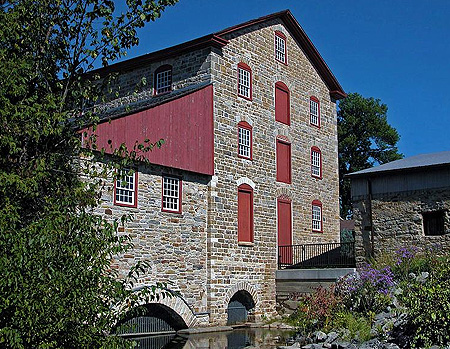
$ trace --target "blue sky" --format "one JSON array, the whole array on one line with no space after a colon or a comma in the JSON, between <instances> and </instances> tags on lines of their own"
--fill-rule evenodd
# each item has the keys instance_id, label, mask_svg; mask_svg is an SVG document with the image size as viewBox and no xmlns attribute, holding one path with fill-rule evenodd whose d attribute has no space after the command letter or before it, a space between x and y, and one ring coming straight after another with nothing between
<instances>
[{"instance_id":1,"label":"blue sky","mask_svg":"<svg viewBox=\"0 0 450 349\"><path fill-rule=\"evenodd\" d=\"M127 52L129 58L184 42L248 20L286 9L291 11L319 51L346 92L357 92L366 97L378 98L389 107L388 122L397 129L400 135L399 149L405 156L450 150L450 95L450 0L424 1L420 0L241 0L181 0L175 6L166 10L160 19L140 30L140 46Z\"/></svg>"}]
</instances>

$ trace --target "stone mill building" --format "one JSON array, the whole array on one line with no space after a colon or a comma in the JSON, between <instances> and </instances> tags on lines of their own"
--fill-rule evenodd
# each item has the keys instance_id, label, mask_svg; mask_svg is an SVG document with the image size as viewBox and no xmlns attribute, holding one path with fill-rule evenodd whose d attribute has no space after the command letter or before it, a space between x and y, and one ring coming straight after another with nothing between
<instances>
[{"instance_id":1,"label":"stone mill building","mask_svg":"<svg viewBox=\"0 0 450 349\"><path fill-rule=\"evenodd\" d=\"M107 117L97 128L98 145L107 147L109 139L116 148L123 142L132 148L136 141L165 139L163 146L146 154L151 165L137 164L135 170L122 180L109 183L99 210L111 218L129 214L134 218L122 229L133 238L134 249L117 259L114 266L124 275L138 260L149 260L152 267L140 281L141 287L158 281L170 283L170 288L179 292L180 296L161 300L153 308L170 314L181 327L224 325L228 322L230 304L238 303L244 306L249 320L259 321L263 315L270 317L276 313L275 290L275 273L279 260L289 260L291 256L278 253L278 246L304 243L339 241L338 171L336 101L346 96L344 91L308 37L290 12L284 11L246 22L182 44L125 61L98 70L99 74L119 72L120 95L103 106ZM135 93L134 88L143 77L147 81Z\"/></svg>"}]
</instances>

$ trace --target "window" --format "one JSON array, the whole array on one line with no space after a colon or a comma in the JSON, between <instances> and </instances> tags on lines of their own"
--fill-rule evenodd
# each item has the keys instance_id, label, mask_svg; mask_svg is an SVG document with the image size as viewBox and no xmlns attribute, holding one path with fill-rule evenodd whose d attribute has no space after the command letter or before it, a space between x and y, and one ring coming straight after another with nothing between
<instances>
[{"instance_id":1,"label":"window","mask_svg":"<svg viewBox=\"0 0 450 349\"><path fill-rule=\"evenodd\" d=\"M253 242L253 190L248 184L243 184L238 187L238 242Z\"/></svg>"},{"instance_id":2,"label":"window","mask_svg":"<svg viewBox=\"0 0 450 349\"><path fill-rule=\"evenodd\" d=\"M316 97L312 96L311 98L310 96L310 123L315 126L320 127L320 105L319 101Z\"/></svg>"},{"instance_id":3,"label":"window","mask_svg":"<svg viewBox=\"0 0 450 349\"><path fill-rule=\"evenodd\" d=\"M119 172L115 181L114 196L114 205L135 207L137 206L136 198L137 194L137 172L133 170L128 169L124 169Z\"/></svg>"},{"instance_id":4,"label":"window","mask_svg":"<svg viewBox=\"0 0 450 349\"><path fill-rule=\"evenodd\" d=\"M156 95L166 93L171 91L172 89L172 67L169 65L163 65L156 70L154 74L155 78L154 84L155 88L155 93Z\"/></svg>"},{"instance_id":5,"label":"window","mask_svg":"<svg viewBox=\"0 0 450 349\"><path fill-rule=\"evenodd\" d=\"M162 211L181 213L181 185L182 183L180 179L175 177L163 176L162 201Z\"/></svg>"},{"instance_id":6,"label":"window","mask_svg":"<svg viewBox=\"0 0 450 349\"><path fill-rule=\"evenodd\" d=\"M426 236L433 236L444 235L445 233L444 221L445 215L445 211L435 211L433 212L428 212L422 213L423 219L423 224L424 232Z\"/></svg>"},{"instance_id":7,"label":"window","mask_svg":"<svg viewBox=\"0 0 450 349\"><path fill-rule=\"evenodd\" d=\"M291 183L291 144L283 140L277 139L276 148L276 163L277 181L287 183Z\"/></svg>"},{"instance_id":8,"label":"window","mask_svg":"<svg viewBox=\"0 0 450 349\"><path fill-rule=\"evenodd\" d=\"M244 63L239 63L238 66L238 96L251 100L252 98L252 75L251 68L247 65Z\"/></svg>"},{"instance_id":9,"label":"window","mask_svg":"<svg viewBox=\"0 0 450 349\"><path fill-rule=\"evenodd\" d=\"M322 164L321 153L320 149L316 147L312 147L311 150L311 175L314 177L322 179Z\"/></svg>"},{"instance_id":10,"label":"window","mask_svg":"<svg viewBox=\"0 0 450 349\"><path fill-rule=\"evenodd\" d=\"M281 82L277 82L275 85L275 120L285 124L290 125L290 95L289 90L285 84Z\"/></svg>"},{"instance_id":11,"label":"window","mask_svg":"<svg viewBox=\"0 0 450 349\"><path fill-rule=\"evenodd\" d=\"M252 159L252 127L246 122L239 122L238 127L238 156L243 158Z\"/></svg>"},{"instance_id":12,"label":"window","mask_svg":"<svg viewBox=\"0 0 450 349\"><path fill-rule=\"evenodd\" d=\"M275 35L275 56L276 60L281 62L285 64L287 63L286 54L286 36L282 33L276 30Z\"/></svg>"},{"instance_id":13,"label":"window","mask_svg":"<svg viewBox=\"0 0 450 349\"><path fill-rule=\"evenodd\" d=\"M312 203L312 230L316 232L321 232L323 231L322 222L322 204L319 200L314 200Z\"/></svg>"}]
</instances>

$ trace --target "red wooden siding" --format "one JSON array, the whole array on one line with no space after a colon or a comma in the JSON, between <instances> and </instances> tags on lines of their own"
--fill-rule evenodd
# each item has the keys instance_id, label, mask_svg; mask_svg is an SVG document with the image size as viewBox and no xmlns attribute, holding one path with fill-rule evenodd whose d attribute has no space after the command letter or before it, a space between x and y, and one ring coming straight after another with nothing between
<instances>
[{"instance_id":1,"label":"red wooden siding","mask_svg":"<svg viewBox=\"0 0 450 349\"><path fill-rule=\"evenodd\" d=\"M251 187L245 184L238 187L238 242L253 242L253 191Z\"/></svg>"},{"instance_id":2,"label":"red wooden siding","mask_svg":"<svg viewBox=\"0 0 450 349\"><path fill-rule=\"evenodd\" d=\"M124 142L129 150L133 149L136 141L142 143L147 139L154 142L162 138L165 142L160 149L155 148L152 152L148 152L144 155L151 163L190 171L210 175L214 175L214 147L213 124L213 87L210 85L200 90L146 110L115 119L98 125L96 132L97 136L97 147L109 149L108 140L112 140L112 150L117 148Z\"/></svg>"},{"instance_id":3,"label":"red wooden siding","mask_svg":"<svg viewBox=\"0 0 450 349\"><path fill-rule=\"evenodd\" d=\"M277 201L278 223L278 246L283 246L292 245L292 228L291 205L291 201L284 199L279 198ZM292 264L292 249L288 248L283 249L279 250L281 254L280 258L282 263Z\"/></svg>"},{"instance_id":4,"label":"red wooden siding","mask_svg":"<svg viewBox=\"0 0 450 349\"><path fill-rule=\"evenodd\" d=\"M276 159L277 181L281 182L291 183L291 144L277 139L276 150Z\"/></svg>"},{"instance_id":5,"label":"red wooden siding","mask_svg":"<svg viewBox=\"0 0 450 349\"><path fill-rule=\"evenodd\" d=\"M286 85L281 82L277 82L275 86L275 120L285 124L290 125L290 101L289 90Z\"/></svg>"}]
</instances>

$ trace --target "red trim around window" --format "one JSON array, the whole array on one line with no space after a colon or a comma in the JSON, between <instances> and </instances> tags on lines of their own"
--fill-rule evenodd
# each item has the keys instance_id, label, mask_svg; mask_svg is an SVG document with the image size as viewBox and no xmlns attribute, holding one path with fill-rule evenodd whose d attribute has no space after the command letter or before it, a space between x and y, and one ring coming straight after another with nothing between
<instances>
[{"instance_id":1,"label":"red trim around window","mask_svg":"<svg viewBox=\"0 0 450 349\"><path fill-rule=\"evenodd\" d=\"M238 145L237 149L238 157L250 160L253 160L253 142L252 138L253 138L252 130L252 126L246 122L244 121L242 121L238 123ZM250 157L247 157L239 154L239 128L241 128L246 129L250 131Z\"/></svg>"},{"instance_id":2,"label":"red trim around window","mask_svg":"<svg viewBox=\"0 0 450 349\"><path fill-rule=\"evenodd\" d=\"M311 105L309 105L309 116L310 124L313 126L320 128L321 126L321 119L320 102L318 98L314 96L311 96L310 98L310 102L311 100L316 102L317 103L318 113L318 121L317 125L312 123L311 122Z\"/></svg>"},{"instance_id":3,"label":"red trim around window","mask_svg":"<svg viewBox=\"0 0 450 349\"><path fill-rule=\"evenodd\" d=\"M311 168L312 166L312 160L313 160L312 156L313 152L317 152L318 153L320 157L319 170L319 176L313 174L311 169L311 176L315 178L322 179L322 155L321 151L318 147L314 146L312 147L311 148L310 156L311 164Z\"/></svg>"},{"instance_id":4,"label":"red trim around window","mask_svg":"<svg viewBox=\"0 0 450 349\"><path fill-rule=\"evenodd\" d=\"M285 35L280 31L275 31L274 44L275 57L276 61L277 61L286 65L287 65L288 60L287 53L287 39ZM284 40L284 53L285 61L280 61L282 60L277 59L276 50L276 38L277 36Z\"/></svg>"},{"instance_id":5,"label":"red trim around window","mask_svg":"<svg viewBox=\"0 0 450 349\"><path fill-rule=\"evenodd\" d=\"M165 65L163 65L157 68L154 73L154 77L153 81L154 83L153 94L156 95L161 95L166 93L170 93L172 90L173 75L172 66L167 64ZM158 92L157 87L157 74L165 71L170 71L170 89L167 91L162 92Z\"/></svg>"},{"instance_id":6,"label":"red trim around window","mask_svg":"<svg viewBox=\"0 0 450 349\"><path fill-rule=\"evenodd\" d=\"M113 198L113 204L116 206L129 207L136 208L137 206L137 196L138 190L137 192L138 184L138 171L134 169L133 168L134 174L134 202L133 204L129 204L121 202L117 202L116 199L116 184L118 179L117 179L114 180Z\"/></svg>"},{"instance_id":7,"label":"red trim around window","mask_svg":"<svg viewBox=\"0 0 450 349\"><path fill-rule=\"evenodd\" d=\"M241 184L238 188L238 242L250 243L254 242L253 201L253 188L246 184Z\"/></svg>"},{"instance_id":8,"label":"red trim around window","mask_svg":"<svg viewBox=\"0 0 450 349\"><path fill-rule=\"evenodd\" d=\"M312 226L312 231L314 232L318 232L322 233L323 231L323 209L321 201L317 200L314 200L312 203L311 210L311 214L312 214L313 208L314 206L319 207L320 207L320 220L321 218L320 225L320 230L314 229ZM312 215L311 217L311 225L313 220L312 219Z\"/></svg>"},{"instance_id":9,"label":"red trim around window","mask_svg":"<svg viewBox=\"0 0 450 349\"><path fill-rule=\"evenodd\" d=\"M276 143L276 179L278 182L282 182L286 183L291 184L291 143L285 141L277 138Z\"/></svg>"},{"instance_id":10,"label":"red trim around window","mask_svg":"<svg viewBox=\"0 0 450 349\"><path fill-rule=\"evenodd\" d=\"M238 65L237 78L238 83L237 84L237 90L238 96L248 100L252 100L252 71L250 67L246 64L242 62L241 61ZM240 83L239 76L239 69L242 69L248 71L250 74L249 80L250 84L249 88L250 90L250 96L248 97L240 94L239 91L239 81Z\"/></svg>"},{"instance_id":11,"label":"red trim around window","mask_svg":"<svg viewBox=\"0 0 450 349\"><path fill-rule=\"evenodd\" d=\"M161 211L164 212L173 213L177 214L182 213L182 181L181 177L170 175L163 175L161 178L162 185L161 198ZM177 211L166 209L163 208L164 204L164 178L169 178L178 179L179 186L178 201L178 209Z\"/></svg>"},{"instance_id":12,"label":"red trim around window","mask_svg":"<svg viewBox=\"0 0 450 349\"><path fill-rule=\"evenodd\" d=\"M275 120L281 122L285 124L290 125L290 92L287 86L283 82L279 81L275 83ZM285 101L283 97L287 97Z\"/></svg>"}]
</instances>

